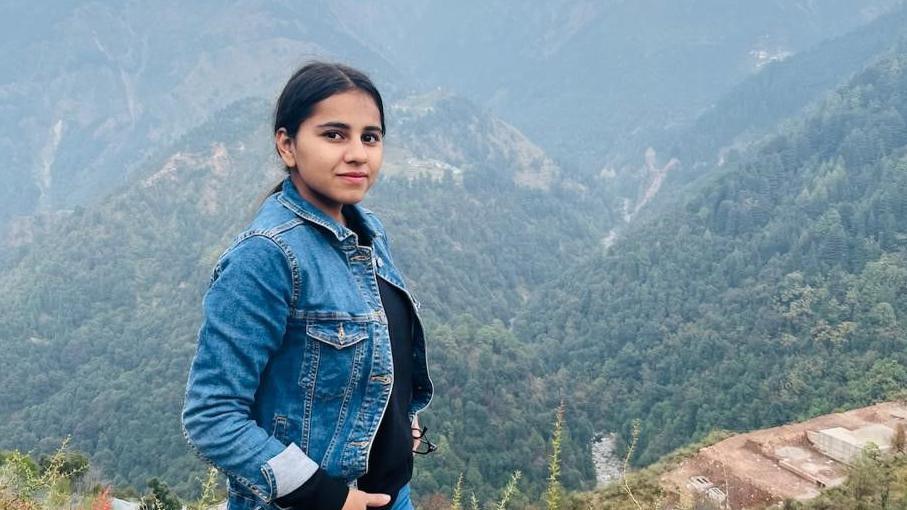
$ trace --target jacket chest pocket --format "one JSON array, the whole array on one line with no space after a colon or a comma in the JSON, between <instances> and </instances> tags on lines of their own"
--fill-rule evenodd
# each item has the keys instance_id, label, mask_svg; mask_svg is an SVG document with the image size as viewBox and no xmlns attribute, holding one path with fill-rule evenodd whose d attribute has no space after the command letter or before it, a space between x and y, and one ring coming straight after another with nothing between
<instances>
[{"instance_id":1,"label":"jacket chest pocket","mask_svg":"<svg viewBox=\"0 0 907 510\"><path fill-rule=\"evenodd\" d=\"M306 320L305 328L306 344L304 350L303 368L299 382L300 386L317 399L340 398L350 390L360 378L370 350L370 323L350 320L318 320Z\"/></svg>"}]
</instances>

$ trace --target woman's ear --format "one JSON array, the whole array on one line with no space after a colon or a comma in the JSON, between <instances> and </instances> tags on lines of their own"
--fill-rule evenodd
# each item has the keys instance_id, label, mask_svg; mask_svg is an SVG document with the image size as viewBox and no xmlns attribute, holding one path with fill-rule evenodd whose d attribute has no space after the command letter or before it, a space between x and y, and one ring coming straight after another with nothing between
<instances>
[{"instance_id":1,"label":"woman's ear","mask_svg":"<svg viewBox=\"0 0 907 510\"><path fill-rule=\"evenodd\" d=\"M276 148L282 160L287 168L296 168L295 144L294 139L290 137L285 128L279 128L275 134L275 142Z\"/></svg>"}]
</instances>

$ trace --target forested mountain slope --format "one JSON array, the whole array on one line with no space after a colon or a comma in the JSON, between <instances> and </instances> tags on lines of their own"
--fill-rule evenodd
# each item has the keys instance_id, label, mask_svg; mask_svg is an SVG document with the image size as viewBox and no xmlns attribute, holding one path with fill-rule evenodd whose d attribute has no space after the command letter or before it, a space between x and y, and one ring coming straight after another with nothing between
<instances>
[{"instance_id":1,"label":"forested mountain slope","mask_svg":"<svg viewBox=\"0 0 907 510\"><path fill-rule=\"evenodd\" d=\"M824 41L811 48L781 61L769 63L759 72L736 85L710 108L698 117L680 143L671 148L670 154L684 161L696 163L702 161L712 164L720 159L716 150L730 145L737 139L745 140L764 135L766 131L775 127L780 120L798 115L804 107L842 85L875 58L882 56L901 40L907 39L907 3L898 7L869 23L841 36Z\"/></svg>"},{"instance_id":2,"label":"forested mountain slope","mask_svg":"<svg viewBox=\"0 0 907 510\"><path fill-rule=\"evenodd\" d=\"M150 476L160 476L185 491L201 466L187 448L179 430L178 415L199 319L201 296L214 260L251 217L264 192L279 175L266 122L270 105L260 99L237 102L150 159L148 167L96 206L77 208L72 214L32 225L31 242L16 249L0 274L0 309L10 312L0 324L0 448L52 449L69 433L75 448L91 453L93 463L116 482L142 486ZM436 383L443 389L425 419L447 451L429 460L418 476L423 491L450 490L462 470L480 474L471 482L483 495L500 486L512 469L523 469L538 482L544 478L544 436L550 428L556 403L519 396L534 361L504 326L536 287L553 278L562 262L580 259L582 246L595 242L611 217L596 191L563 181L553 163L518 131L464 101L448 97L437 101L417 117L400 114L388 133L388 178L379 182L366 204L382 214L397 260L424 306ZM401 175L417 155L458 171L407 178ZM566 471L573 484L592 475L579 442L565 451L574 467ZM442 150L450 131L476 133L459 144L456 156ZM535 170L545 170L546 190L521 182ZM520 444L501 453L498 444ZM422 137L406 135L417 129Z\"/></svg>"},{"instance_id":3,"label":"forested mountain slope","mask_svg":"<svg viewBox=\"0 0 907 510\"><path fill-rule=\"evenodd\" d=\"M394 95L395 84L408 82L366 42L357 40L334 16L325 2L216 2L210 1L109 4L82 0L41 3L14 0L6 3L0 25L5 36L0 43L0 101L0 180L0 234L4 234L7 221L14 216L72 208L102 199L114 188L128 182L132 172L147 168L145 160L227 105L244 97L276 98L283 83L303 61L313 58L336 59L365 67L378 78L385 94Z\"/></svg>"},{"instance_id":4,"label":"forested mountain slope","mask_svg":"<svg viewBox=\"0 0 907 510\"><path fill-rule=\"evenodd\" d=\"M875 59L884 56L901 41L907 39L907 4L902 4L883 15L843 35L823 41L808 49L785 58L767 63L719 97L695 118L686 122L635 131L627 149L610 164L612 195L635 202L652 179L651 172L644 167L642 155L651 147L657 156L659 168L676 158L677 163L665 177L662 186L673 191L721 165L730 150L742 150L774 131L782 120L802 115L803 110L844 84ZM656 196L646 213L659 212L662 205L673 204L677 194L669 193Z\"/></svg>"},{"instance_id":5,"label":"forested mountain slope","mask_svg":"<svg viewBox=\"0 0 907 510\"><path fill-rule=\"evenodd\" d=\"M587 448L594 432L619 431L626 437L630 420L644 420L640 463L717 427L750 428L866 402L907 384L904 358L906 144L903 52L883 59L803 117L749 150L728 153L723 167L707 169L689 189L670 188L682 204L627 230L603 255L601 239L615 223L610 201L617 183L578 161L590 156L598 165L610 141L600 135L619 128L593 110L622 100L646 101L639 83L652 85L658 93L646 121L660 122L665 101L682 101L686 93L654 82L658 76L639 62L608 61L614 73L585 76L588 54L601 54L603 28L621 24L615 10L588 18L543 11L577 30L541 54L581 83L544 90L545 78L561 83L558 72L543 77L510 68L520 92L490 80L491 108L522 108L541 139L533 140L471 102L442 91L389 102L387 179L381 180L366 205L378 211L387 227L397 260L421 301L431 340L431 367L440 394L424 418L442 447L438 455L421 460L415 484L422 495L450 494L460 472L484 500L497 494L512 470L522 469L525 498L538 495L546 475L546 445L557 405L563 398L567 406L563 481L569 489L593 480ZM134 110L113 105L122 117L84 106L93 102L64 103L86 123L58 139L44 109L3 111L26 119L31 144L17 145L15 128L0 144L18 164L37 154L39 168L53 168L62 198L96 197L70 212L20 222L15 249L5 254L0 268L0 447L49 450L72 433L74 446L117 483L140 485L158 475L184 492L193 486L200 464L186 449L177 418L209 270L222 249L252 216L264 190L279 176L267 126L270 101L232 99L267 85L276 87L286 73L269 67L250 85L212 79L271 48L258 25L217 4L199 4L196 14L220 11L223 34L243 20L239 44L222 47L205 39L214 52L175 71L144 64L139 48L86 63L74 58L66 87L96 71L111 79L111 89L101 88L107 102L128 104L129 83L165 91L173 75L189 80L176 84L180 94ZM379 80L393 81L392 48L369 43L368 30L354 32L338 23L326 29L291 20L277 26L282 58L345 48L355 57L377 62ZM884 0L855 7L851 2L771 2L759 16L798 9L813 23L796 48L883 12L892 2ZM722 37L703 41L695 28L680 29L686 58L721 50ZM671 62L674 33L636 48L651 60ZM712 124L744 132L732 99L727 109L716 108ZM57 140L67 156L46 167L41 142ZM100 3L73 9L89 21L111 14ZM766 19L749 27L731 46L743 52ZM185 122L172 132L159 122L188 105ZM676 113L686 119L714 97L704 94ZM672 18L634 20L656 34ZM146 11L124 13L123 39ZM287 4L267 4L257 22L278 16ZM768 49L780 50L792 25L786 21ZM0 94L28 94L38 85L0 87ZM20 187L22 204L35 206L36 188ZM771 108L761 127L768 129L785 108ZM306 32L326 45L315 47L292 37ZM737 66L739 54L722 53L723 68ZM212 106L229 105L191 130ZM100 171L84 181L64 170ZM632 17L647 9L616 1ZM192 96L203 84L216 83L211 95ZM536 143L564 149L557 160ZM559 4L583 15L584 1ZM426 51L414 71L423 70L434 54ZM4 182L35 182L0 172ZM571 116L550 113L569 101ZM626 122L635 115L631 104L618 116ZM75 27L76 35L91 34L91 23ZM557 59L557 51L572 52L577 61ZM251 56L236 49L258 40ZM494 68L495 52L476 69ZM143 139L134 162L128 148ZM335 8L313 3L327 17ZM60 102L52 98L41 104L52 109Z\"/></svg>"},{"instance_id":6,"label":"forested mountain slope","mask_svg":"<svg viewBox=\"0 0 907 510\"><path fill-rule=\"evenodd\" d=\"M642 431L637 462L645 463L717 427L742 430L772 425L848 406L865 404L903 390L907 382L907 254L907 49L903 47L865 70L803 117L750 150L732 156L722 169L689 192L682 205L635 228L609 250L570 270L529 306L516 326L516 333L542 347L543 373L564 374L549 379L571 393L571 405L603 430L617 430L627 437L632 419L641 419Z\"/></svg>"}]
</instances>

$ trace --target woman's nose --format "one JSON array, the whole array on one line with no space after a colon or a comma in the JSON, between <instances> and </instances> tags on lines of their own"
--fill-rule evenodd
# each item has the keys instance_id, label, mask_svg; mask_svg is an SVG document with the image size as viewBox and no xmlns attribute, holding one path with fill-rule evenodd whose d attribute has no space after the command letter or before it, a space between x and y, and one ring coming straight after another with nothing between
<instances>
[{"instance_id":1,"label":"woman's nose","mask_svg":"<svg viewBox=\"0 0 907 510\"><path fill-rule=\"evenodd\" d=\"M361 140L352 140L347 146L347 150L345 156L345 161L349 163L362 163L366 162L368 157L365 145Z\"/></svg>"}]
</instances>

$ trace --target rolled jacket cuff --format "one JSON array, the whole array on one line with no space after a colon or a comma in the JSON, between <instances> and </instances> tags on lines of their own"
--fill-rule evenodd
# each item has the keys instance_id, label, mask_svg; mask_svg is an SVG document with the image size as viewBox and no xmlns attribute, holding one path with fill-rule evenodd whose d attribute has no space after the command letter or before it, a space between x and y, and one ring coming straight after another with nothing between
<instances>
[{"instance_id":1,"label":"rolled jacket cuff","mask_svg":"<svg viewBox=\"0 0 907 510\"><path fill-rule=\"evenodd\" d=\"M291 443L282 452L268 460L263 468L267 477L272 481L272 493L275 499L289 494L307 482L319 469L319 465L306 455L295 443Z\"/></svg>"}]
</instances>

